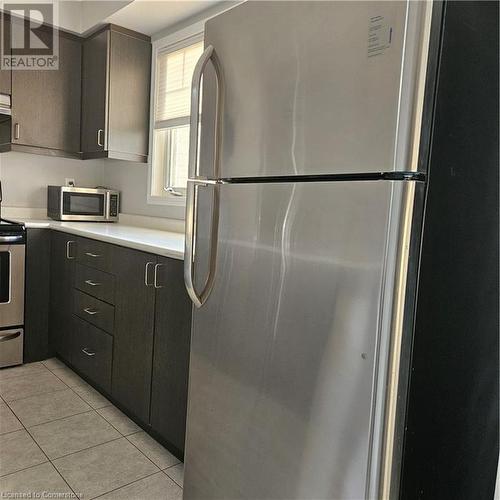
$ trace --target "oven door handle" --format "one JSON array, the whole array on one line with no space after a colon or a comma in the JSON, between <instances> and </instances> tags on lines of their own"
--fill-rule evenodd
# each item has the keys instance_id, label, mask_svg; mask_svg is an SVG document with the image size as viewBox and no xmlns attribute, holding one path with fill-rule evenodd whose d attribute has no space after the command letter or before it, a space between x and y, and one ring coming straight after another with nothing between
<instances>
[{"instance_id":1,"label":"oven door handle","mask_svg":"<svg viewBox=\"0 0 500 500\"><path fill-rule=\"evenodd\" d=\"M21 334L20 330L19 332L18 330L17 332L5 334L0 336L0 342L4 342L12 340L19 337Z\"/></svg>"},{"instance_id":2,"label":"oven door handle","mask_svg":"<svg viewBox=\"0 0 500 500\"><path fill-rule=\"evenodd\" d=\"M11 243L22 242L24 238L24 236L22 235L4 235L0 236L0 243Z\"/></svg>"}]
</instances>

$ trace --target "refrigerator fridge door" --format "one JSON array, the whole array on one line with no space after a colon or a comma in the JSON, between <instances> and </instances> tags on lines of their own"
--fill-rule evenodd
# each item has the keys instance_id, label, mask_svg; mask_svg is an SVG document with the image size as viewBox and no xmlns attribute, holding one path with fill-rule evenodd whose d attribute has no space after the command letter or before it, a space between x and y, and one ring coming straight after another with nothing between
<instances>
[{"instance_id":1,"label":"refrigerator fridge door","mask_svg":"<svg viewBox=\"0 0 500 500\"><path fill-rule=\"evenodd\" d=\"M221 169L219 176L223 178L358 173L410 170L411 138L414 129L418 130L417 92L422 90L419 65L425 53L426 23L430 2L379 1L315 2L267 2L249 1L207 22L205 32L205 47L212 47L221 67L223 98L218 104L221 109ZM216 83L214 65L208 64L204 71L201 128L200 176L214 179L213 159Z\"/></svg>"},{"instance_id":2,"label":"refrigerator fridge door","mask_svg":"<svg viewBox=\"0 0 500 500\"><path fill-rule=\"evenodd\" d=\"M266 183L208 186L198 189L198 209L211 206L215 190L220 192L220 214L213 288L202 308L195 309L191 351L184 494L186 500L343 498L364 499L378 462L380 434L376 408L380 406L376 388L383 369L378 362L384 340L382 314L384 287L389 295L386 266L395 194L406 183L383 181L342 182ZM204 284L209 267L209 236L198 238L195 250L195 271L200 273L199 284Z\"/></svg>"}]
</instances>

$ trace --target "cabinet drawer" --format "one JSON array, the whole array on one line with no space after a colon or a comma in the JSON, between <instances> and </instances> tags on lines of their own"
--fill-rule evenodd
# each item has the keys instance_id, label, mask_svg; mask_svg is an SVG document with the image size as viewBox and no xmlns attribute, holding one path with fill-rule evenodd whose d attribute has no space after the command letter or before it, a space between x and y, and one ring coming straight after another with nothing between
<instances>
[{"instance_id":1,"label":"cabinet drawer","mask_svg":"<svg viewBox=\"0 0 500 500\"><path fill-rule=\"evenodd\" d=\"M73 316L74 324L74 340L73 357L72 361L75 367L104 390L109 393L111 392L111 377L113 337L99 329L75 316Z\"/></svg>"},{"instance_id":2,"label":"cabinet drawer","mask_svg":"<svg viewBox=\"0 0 500 500\"><path fill-rule=\"evenodd\" d=\"M102 301L75 289L74 292L74 307L73 312L81 318L110 333L113 333L114 321L114 307Z\"/></svg>"},{"instance_id":3,"label":"cabinet drawer","mask_svg":"<svg viewBox=\"0 0 500 500\"><path fill-rule=\"evenodd\" d=\"M76 288L88 294L111 304L114 304L115 290L115 276L111 274L80 264L76 264L75 283Z\"/></svg>"},{"instance_id":4,"label":"cabinet drawer","mask_svg":"<svg viewBox=\"0 0 500 500\"><path fill-rule=\"evenodd\" d=\"M109 244L102 242L85 238L81 238L78 243L77 254L77 260L78 262L99 270L110 272L111 270L112 256L112 248Z\"/></svg>"}]
</instances>

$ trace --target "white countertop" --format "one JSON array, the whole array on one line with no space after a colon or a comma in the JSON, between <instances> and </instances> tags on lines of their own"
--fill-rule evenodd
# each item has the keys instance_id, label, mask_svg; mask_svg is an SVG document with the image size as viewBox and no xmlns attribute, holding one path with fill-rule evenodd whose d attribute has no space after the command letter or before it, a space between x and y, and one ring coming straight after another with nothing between
<instances>
[{"instance_id":1,"label":"white countertop","mask_svg":"<svg viewBox=\"0 0 500 500\"><path fill-rule=\"evenodd\" d=\"M159 255L184 260L184 234L182 233L125 225L121 223L71 222L63 222L46 219L34 219L15 217L10 217L11 220L24 223L27 228L47 228L123 246Z\"/></svg>"}]
</instances>

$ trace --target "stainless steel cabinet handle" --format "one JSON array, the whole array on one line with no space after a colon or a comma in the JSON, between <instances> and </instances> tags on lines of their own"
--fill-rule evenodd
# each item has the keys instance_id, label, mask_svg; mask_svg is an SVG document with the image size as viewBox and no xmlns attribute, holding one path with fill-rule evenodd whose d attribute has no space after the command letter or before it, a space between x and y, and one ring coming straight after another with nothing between
<instances>
[{"instance_id":1,"label":"stainless steel cabinet handle","mask_svg":"<svg viewBox=\"0 0 500 500\"><path fill-rule=\"evenodd\" d=\"M104 147L104 144L101 138L101 134L105 133L103 129L98 129L97 132L97 145L100 147Z\"/></svg>"},{"instance_id":2,"label":"stainless steel cabinet handle","mask_svg":"<svg viewBox=\"0 0 500 500\"><path fill-rule=\"evenodd\" d=\"M20 124L18 123L16 123L14 127L14 139L16 139L16 140L20 138Z\"/></svg>"},{"instance_id":3,"label":"stainless steel cabinet handle","mask_svg":"<svg viewBox=\"0 0 500 500\"><path fill-rule=\"evenodd\" d=\"M193 74L191 96L190 129L189 157L188 166L188 181L186 199L185 259L184 264L184 278L187 291L195 306L199 308L204 304L210 294L214 284L217 252L217 246L219 215L219 193L220 187L217 181L208 181L198 178L198 136L199 110L201 90L201 81L204 70L209 60L211 60L216 74L217 94L215 121L214 165L212 174L215 179L220 178L220 147L222 131L222 116L224 89L223 75L221 65L213 46L209 45L205 50L197 63ZM197 192L200 187L206 187L213 184L213 195L209 268L202 292L198 293L194 285L194 270L195 240L197 221Z\"/></svg>"},{"instance_id":4,"label":"stainless steel cabinet handle","mask_svg":"<svg viewBox=\"0 0 500 500\"><path fill-rule=\"evenodd\" d=\"M149 275L149 267L153 265L155 263L151 262L147 262L145 266L145 271L144 282L146 286L153 286L153 283L149 283L148 279Z\"/></svg>"},{"instance_id":5,"label":"stainless steel cabinet handle","mask_svg":"<svg viewBox=\"0 0 500 500\"><path fill-rule=\"evenodd\" d=\"M90 257L95 258L101 257L101 255L99 254L95 254L91 252L87 252L84 254Z\"/></svg>"},{"instance_id":6,"label":"stainless steel cabinet handle","mask_svg":"<svg viewBox=\"0 0 500 500\"><path fill-rule=\"evenodd\" d=\"M70 260L74 259L76 257L73 255L71 255L71 245L77 242L71 240L66 242L66 258Z\"/></svg>"},{"instance_id":7,"label":"stainless steel cabinet handle","mask_svg":"<svg viewBox=\"0 0 500 500\"><path fill-rule=\"evenodd\" d=\"M164 265L159 263L155 265L154 272L154 286L156 289L163 288L163 285L159 285L158 282L158 269Z\"/></svg>"},{"instance_id":8,"label":"stainless steel cabinet handle","mask_svg":"<svg viewBox=\"0 0 500 500\"><path fill-rule=\"evenodd\" d=\"M95 282L95 281L88 279L90 280L85 280L85 283L91 286L99 286L102 284L98 282Z\"/></svg>"},{"instance_id":9,"label":"stainless steel cabinet handle","mask_svg":"<svg viewBox=\"0 0 500 500\"><path fill-rule=\"evenodd\" d=\"M84 348L83 347L82 352L88 356L93 357L91 356L95 356L96 353L94 351L90 351L89 348Z\"/></svg>"},{"instance_id":10,"label":"stainless steel cabinet handle","mask_svg":"<svg viewBox=\"0 0 500 500\"><path fill-rule=\"evenodd\" d=\"M0 335L0 342L4 342L15 339L21 335L21 333L19 330L18 332L10 333L2 335Z\"/></svg>"},{"instance_id":11,"label":"stainless steel cabinet handle","mask_svg":"<svg viewBox=\"0 0 500 500\"><path fill-rule=\"evenodd\" d=\"M84 312L90 315L95 315L99 313L99 311L94 309L86 308L85 307Z\"/></svg>"}]
</instances>

